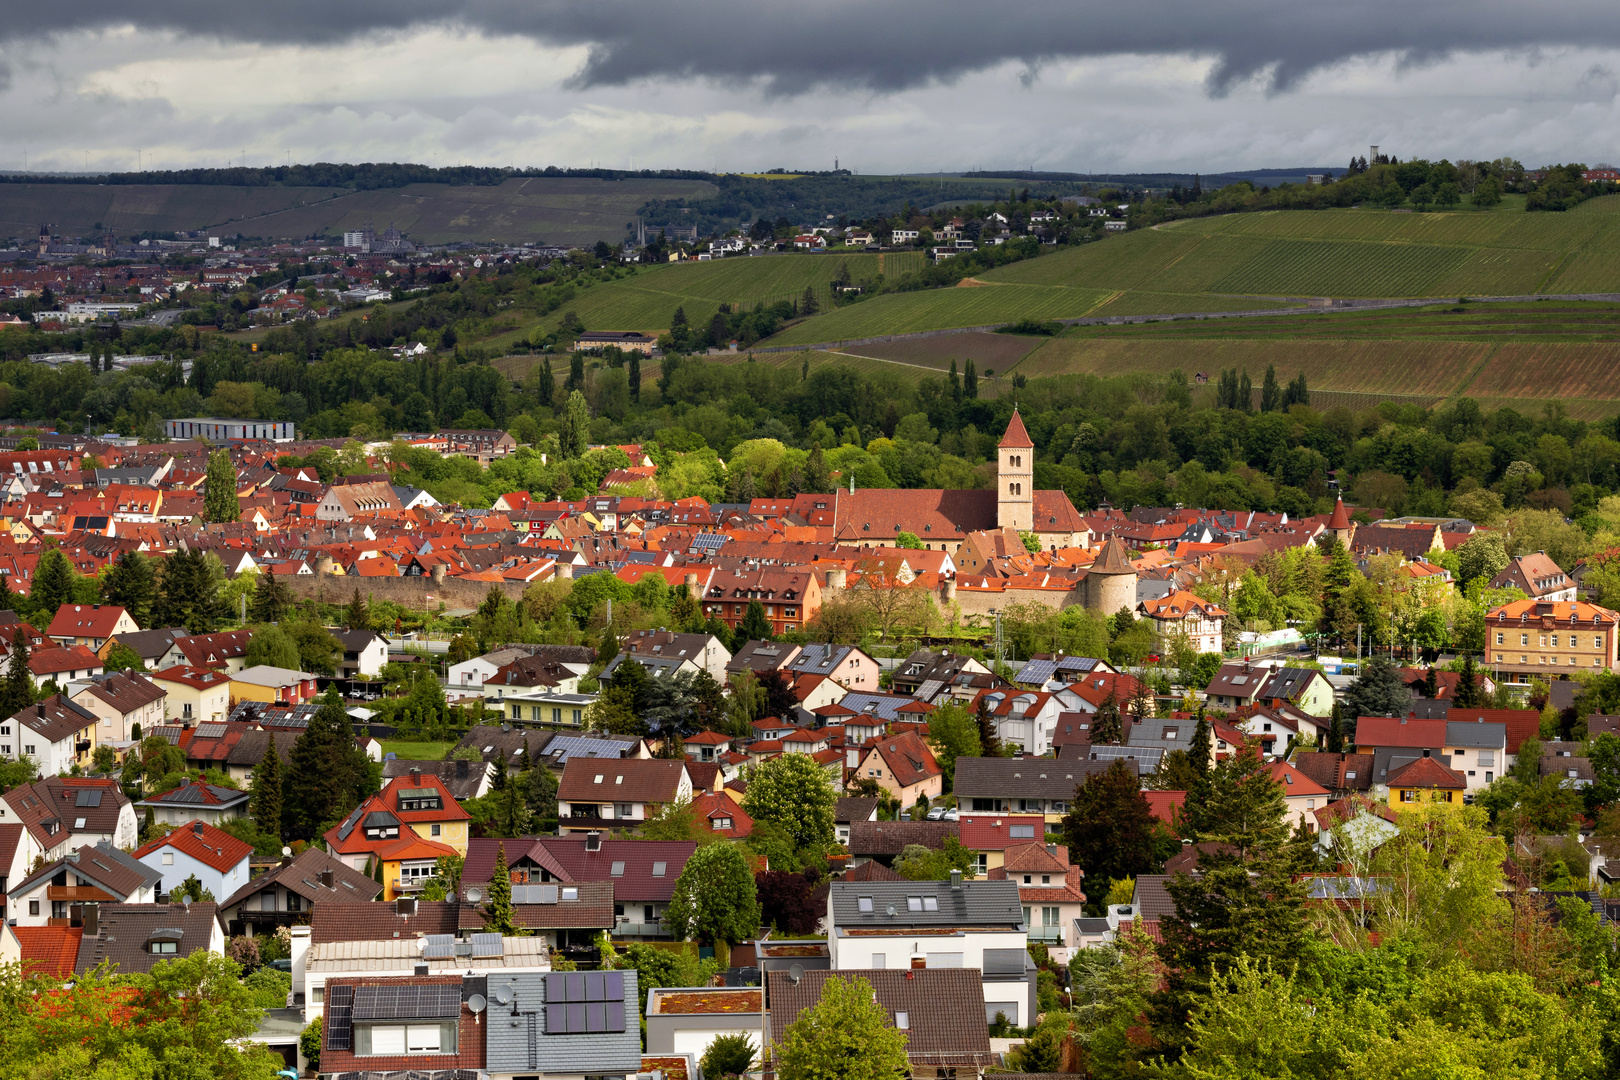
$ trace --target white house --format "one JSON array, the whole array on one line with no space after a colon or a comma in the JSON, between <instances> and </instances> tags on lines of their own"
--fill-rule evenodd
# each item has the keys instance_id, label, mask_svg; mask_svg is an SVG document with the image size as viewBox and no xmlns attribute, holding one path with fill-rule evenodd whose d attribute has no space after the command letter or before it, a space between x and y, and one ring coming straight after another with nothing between
<instances>
[{"instance_id":1,"label":"white house","mask_svg":"<svg viewBox=\"0 0 1620 1080\"><path fill-rule=\"evenodd\" d=\"M827 917L827 942L833 971L856 969L975 968L981 970L987 1023L999 1012L1016 1025L1030 1024L1036 1009L1035 971L1027 964L1029 940L1018 883L1011 881L965 881L955 872L950 881L890 881L834 882L829 889Z\"/></svg>"},{"instance_id":2,"label":"white house","mask_svg":"<svg viewBox=\"0 0 1620 1080\"><path fill-rule=\"evenodd\" d=\"M70 909L75 906L120 903L154 904L160 876L131 856L103 841L95 846L84 845L46 864L11 887L7 894L7 919L20 926L47 926L54 920L70 920L74 914Z\"/></svg>"},{"instance_id":3,"label":"white house","mask_svg":"<svg viewBox=\"0 0 1620 1080\"><path fill-rule=\"evenodd\" d=\"M0 722L0 756L16 759L32 758L42 775L54 775L68 772L76 765L83 767L89 764L100 719L95 714L57 694L24 709Z\"/></svg>"},{"instance_id":4,"label":"white house","mask_svg":"<svg viewBox=\"0 0 1620 1080\"><path fill-rule=\"evenodd\" d=\"M891 244L896 245L916 243L918 241L920 234L918 230L908 229L894 229L891 235Z\"/></svg>"},{"instance_id":5,"label":"white house","mask_svg":"<svg viewBox=\"0 0 1620 1080\"><path fill-rule=\"evenodd\" d=\"M252 845L199 820L182 824L166 835L155 838L132 853L137 860L161 876L160 890L166 895L194 875L203 888L220 901L236 893L250 878L249 860L253 850Z\"/></svg>"},{"instance_id":6,"label":"white house","mask_svg":"<svg viewBox=\"0 0 1620 1080\"><path fill-rule=\"evenodd\" d=\"M143 799L135 805L143 813L150 809L157 824L182 824L198 819L213 824L247 816L250 793L205 783L200 779L194 783L188 780L172 790Z\"/></svg>"},{"instance_id":7,"label":"white house","mask_svg":"<svg viewBox=\"0 0 1620 1080\"><path fill-rule=\"evenodd\" d=\"M0 797L0 825L18 821L27 829L40 854L47 859L55 859L83 845L109 841L115 846L126 850L135 847L138 834L135 810L129 799L123 795L116 780L84 777L51 777L14 788Z\"/></svg>"},{"instance_id":8,"label":"white house","mask_svg":"<svg viewBox=\"0 0 1620 1080\"><path fill-rule=\"evenodd\" d=\"M97 742L124 742L134 739L134 730L138 726L143 736L162 724L167 693L162 687L140 674L119 671L98 675L87 683L74 683L68 687L71 702L99 718Z\"/></svg>"},{"instance_id":9,"label":"white house","mask_svg":"<svg viewBox=\"0 0 1620 1080\"><path fill-rule=\"evenodd\" d=\"M388 661L388 649L386 640L371 630L341 630L332 632L342 646L344 655L341 667L344 674L351 676L357 674L374 678L378 676Z\"/></svg>"}]
</instances>

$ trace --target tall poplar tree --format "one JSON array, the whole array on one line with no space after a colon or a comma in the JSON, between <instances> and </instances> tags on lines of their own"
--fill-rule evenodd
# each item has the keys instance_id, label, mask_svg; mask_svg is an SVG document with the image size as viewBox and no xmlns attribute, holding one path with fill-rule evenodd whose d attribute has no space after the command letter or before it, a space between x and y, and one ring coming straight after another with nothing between
<instances>
[{"instance_id":1,"label":"tall poplar tree","mask_svg":"<svg viewBox=\"0 0 1620 1080\"><path fill-rule=\"evenodd\" d=\"M0 717L8 718L34 703L34 686L29 665L29 650L25 633L19 630L15 636L4 682L0 686Z\"/></svg>"},{"instance_id":2,"label":"tall poplar tree","mask_svg":"<svg viewBox=\"0 0 1620 1080\"><path fill-rule=\"evenodd\" d=\"M73 571L65 556L59 549L53 548L44 553L38 560L30 593L31 597L40 608L52 616L61 605L72 601L73 591Z\"/></svg>"},{"instance_id":3,"label":"tall poplar tree","mask_svg":"<svg viewBox=\"0 0 1620 1080\"><path fill-rule=\"evenodd\" d=\"M226 451L220 450L210 453L206 475L204 511L206 520L213 523L226 523L239 521L240 509L237 493L237 472Z\"/></svg>"},{"instance_id":4,"label":"tall poplar tree","mask_svg":"<svg viewBox=\"0 0 1620 1080\"><path fill-rule=\"evenodd\" d=\"M526 932L517 926L513 907L509 866L503 844L497 846L496 858L482 911L485 932L500 933L503 937L526 936Z\"/></svg>"}]
</instances>

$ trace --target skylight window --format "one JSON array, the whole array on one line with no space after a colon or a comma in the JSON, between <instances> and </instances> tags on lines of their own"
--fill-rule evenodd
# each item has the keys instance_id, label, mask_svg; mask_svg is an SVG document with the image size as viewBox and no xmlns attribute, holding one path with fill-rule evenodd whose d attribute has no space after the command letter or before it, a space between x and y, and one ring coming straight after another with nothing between
<instances>
[{"instance_id":1,"label":"skylight window","mask_svg":"<svg viewBox=\"0 0 1620 1080\"><path fill-rule=\"evenodd\" d=\"M862 896L858 898L858 911L862 913L869 913L873 912L873 899L869 896Z\"/></svg>"}]
</instances>

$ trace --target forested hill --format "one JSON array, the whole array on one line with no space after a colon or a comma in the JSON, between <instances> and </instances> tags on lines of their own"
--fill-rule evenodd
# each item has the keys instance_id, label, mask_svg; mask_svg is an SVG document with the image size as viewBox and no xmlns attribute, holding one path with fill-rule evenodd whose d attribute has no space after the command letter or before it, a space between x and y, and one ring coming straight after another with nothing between
<instances>
[{"instance_id":1,"label":"forested hill","mask_svg":"<svg viewBox=\"0 0 1620 1080\"><path fill-rule=\"evenodd\" d=\"M120 185L215 185L249 187L332 187L365 190L400 187L423 183L495 186L513 178L590 178L606 180L641 179L713 179L711 173L687 170L637 170L485 167L469 166L436 167L411 163L316 163L283 166L80 174L0 173L0 183Z\"/></svg>"}]
</instances>

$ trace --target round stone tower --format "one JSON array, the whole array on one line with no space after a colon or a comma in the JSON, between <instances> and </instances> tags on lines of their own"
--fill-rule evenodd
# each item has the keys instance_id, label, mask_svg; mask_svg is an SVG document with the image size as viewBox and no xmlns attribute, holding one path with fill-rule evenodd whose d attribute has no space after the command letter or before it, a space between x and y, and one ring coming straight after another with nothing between
<instances>
[{"instance_id":1,"label":"round stone tower","mask_svg":"<svg viewBox=\"0 0 1620 1080\"><path fill-rule=\"evenodd\" d=\"M1116 537L1110 537L1103 545L1099 555L1086 572L1086 607L1105 615L1112 615L1125 608L1134 612L1136 608L1136 569L1130 564L1128 548Z\"/></svg>"}]
</instances>

